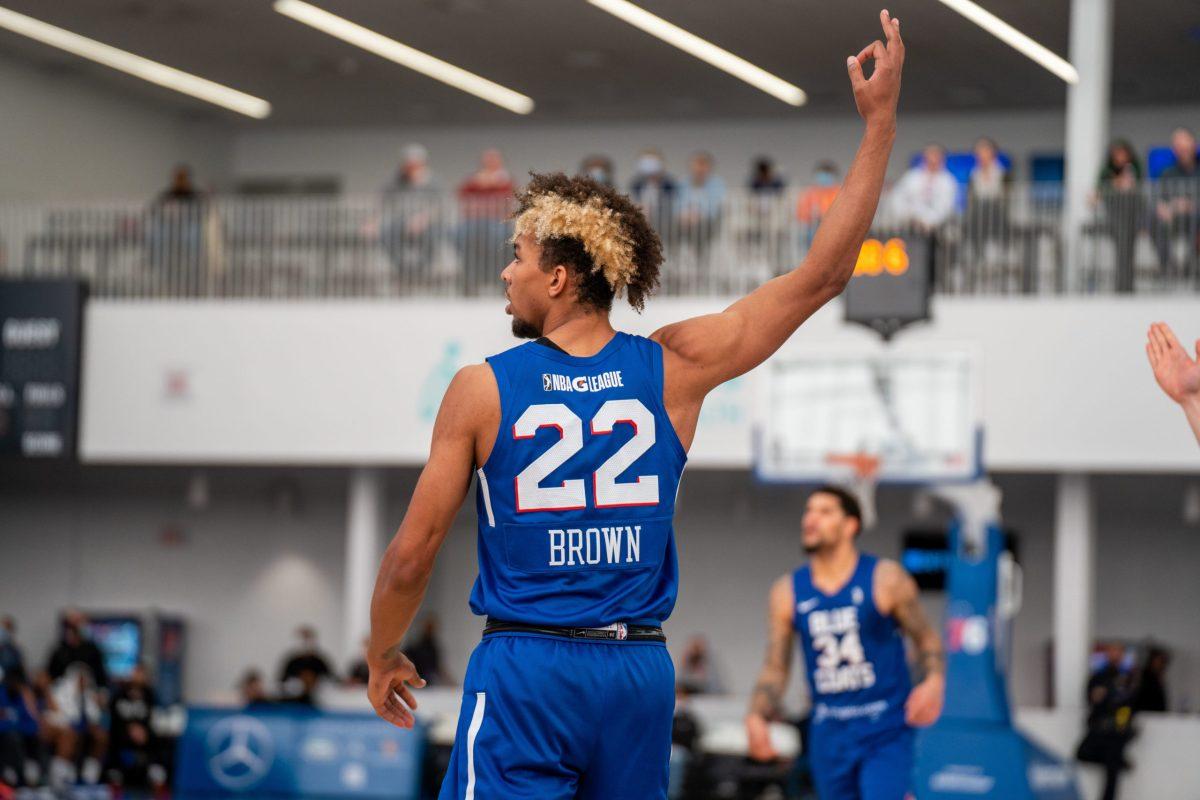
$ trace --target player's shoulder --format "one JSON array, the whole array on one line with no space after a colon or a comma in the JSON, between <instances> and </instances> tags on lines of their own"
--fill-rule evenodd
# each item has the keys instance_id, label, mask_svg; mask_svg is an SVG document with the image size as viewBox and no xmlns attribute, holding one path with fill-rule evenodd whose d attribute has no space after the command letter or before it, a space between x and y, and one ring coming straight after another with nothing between
<instances>
[{"instance_id":1,"label":"player's shoulder","mask_svg":"<svg viewBox=\"0 0 1200 800\"><path fill-rule=\"evenodd\" d=\"M494 403L499 397L499 389L494 372L486 362L461 367L454 375L447 390L443 403L450 403L476 408Z\"/></svg>"},{"instance_id":2,"label":"player's shoulder","mask_svg":"<svg viewBox=\"0 0 1200 800\"><path fill-rule=\"evenodd\" d=\"M909 572L898 562L891 559L877 558L873 581L874 593L878 601L882 601L883 607L890 607L899 599L909 594L916 594L916 584Z\"/></svg>"},{"instance_id":3,"label":"player's shoulder","mask_svg":"<svg viewBox=\"0 0 1200 800\"><path fill-rule=\"evenodd\" d=\"M790 610L795 592L794 581L795 571L792 571L778 577L772 582L768 595L772 604L786 604Z\"/></svg>"}]
</instances>

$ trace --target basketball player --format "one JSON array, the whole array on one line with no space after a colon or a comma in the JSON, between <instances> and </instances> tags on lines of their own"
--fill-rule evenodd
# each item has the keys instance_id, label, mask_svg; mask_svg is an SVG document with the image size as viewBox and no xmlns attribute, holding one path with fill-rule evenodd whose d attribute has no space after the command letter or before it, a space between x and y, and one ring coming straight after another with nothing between
<instances>
[{"instance_id":1,"label":"basketball player","mask_svg":"<svg viewBox=\"0 0 1200 800\"><path fill-rule=\"evenodd\" d=\"M614 331L608 318L613 298L623 293L638 310L658 283L660 241L631 200L587 178L536 174L518 198L513 261L502 271L514 335L534 340L459 371L445 394L435 423L431 451L400 529L384 555L372 602L368 697L379 715L399 726L413 725L414 689L425 684L398 647L422 601L439 548L475 475L479 571L469 605L486 619L482 641L470 658L456 740L441 798L666 798L673 698L673 669L660 625L675 604L678 568L671 525L677 488L704 396L715 387L754 368L777 350L808 317L845 288L877 204L893 139L904 51L897 21L880 13L887 44L876 41L848 60L847 68L865 129L855 160L802 265L772 280L721 312L672 324L645 338Z\"/></svg>"},{"instance_id":2,"label":"basketball player","mask_svg":"<svg viewBox=\"0 0 1200 800\"><path fill-rule=\"evenodd\" d=\"M1200 443L1200 339L1196 343L1197 360L1193 360L1184 349L1169 326L1161 322L1150 325L1146 347L1146 351L1157 382L1164 392L1183 409L1194 434Z\"/></svg>"},{"instance_id":3,"label":"basketball player","mask_svg":"<svg viewBox=\"0 0 1200 800\"><path fill-rule=\"evenodd\" d=\"M775 581L768 598L769 644L746 720L751 757L766 761L776 757L768 736L768 721L780 718L780 703L788 682L793 641L799 633L812 701L809 738L810 765L821 800L901 800L907 795L914 761L912 728L933 724L940 714L944 691L944 659L940 638L921 611L915 581L899 564L860 552L855 543L863 522L857 499L841 488L824 486L808 497L800 534L809 563ZM925 680L912 688L901 633L911 638Z\"/></svg>"}]
</instances>

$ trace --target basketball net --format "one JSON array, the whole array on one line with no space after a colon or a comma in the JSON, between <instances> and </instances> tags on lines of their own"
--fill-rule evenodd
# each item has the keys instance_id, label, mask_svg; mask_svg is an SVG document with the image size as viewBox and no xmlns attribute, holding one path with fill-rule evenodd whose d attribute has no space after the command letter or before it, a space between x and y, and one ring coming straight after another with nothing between
<instances>
[{"instance_id":1,"label":"basketball net","mask_svg":"<svg viewBox=\"0 0 1200 800\"><path fill-rule=\"evenodd\" d=\"M856 453L831 453L826 456L826 461L830 466L847 468L847 476L842 482L857 496L862 512L862 527L863 531L873 528L877 521L875 494L881 460L879 456L861 451Z\"/></svg>"}]
</instances>

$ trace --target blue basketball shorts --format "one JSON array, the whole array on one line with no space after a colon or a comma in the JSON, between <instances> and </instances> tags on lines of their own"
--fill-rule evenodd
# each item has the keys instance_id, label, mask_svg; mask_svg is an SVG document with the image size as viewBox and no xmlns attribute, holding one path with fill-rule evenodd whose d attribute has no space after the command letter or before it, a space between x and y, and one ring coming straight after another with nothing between
<instances>
[{"instance_id":1,"label":"blue basketball shorts","mask_svg":"<svg viewBox=\"0 0 1200 800\"><path fill-rule=\"evenodd\" d=\"M664 644L656 642L570 639L520 632L487 635L472 654L464 683L464 694L450 765L441 789L440 800L489 800L496 798L666 800L674 700L674 667Z\"/></svg>"},{"instance_id":2,"label":"blue basketball shorts","mask_svg":"<svg viewBox=\"0 0 1200 800\"><path fill-rule=\"evenodd\" d=\"M885 732L864 734L858 725L844 726L834 722L813 726L810 732L810 764L818 796L822 800L902 800L909 796L915 762L915 735L911 728L900 728Z\"/></svg>"}]
</instances>

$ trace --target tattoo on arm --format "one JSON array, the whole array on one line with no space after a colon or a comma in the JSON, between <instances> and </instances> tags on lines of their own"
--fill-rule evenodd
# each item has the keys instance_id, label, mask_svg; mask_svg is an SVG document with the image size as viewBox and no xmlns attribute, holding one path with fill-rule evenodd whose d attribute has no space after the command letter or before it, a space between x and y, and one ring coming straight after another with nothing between
<instances>
[{"instance_id":1,"label":"tattoo on arm","mask_svg":"<svg viewBox=\"0 0 1200 800\"><path fill-rule=\"evenodd\" d=\"M782 624L776 620L772 620L767 649L762 668L751 696L750 711L770 720L781 717L783 696L786 690L792 658L792 632L789 624Z\"/></svg>"},{"instance_id":2,"label":"tattoo on arm","mask_svg":"<svg viewBox=\"0 0 1200 800\"><path fill-rule=\"evenodd\" d=\"M914 585L912 590L903 592L904 596L897 605L894 613L897 620L916 648L917 660L924 675L945 673L945 658L940 637L930 624L921 606Z\"/></svg>"}]
</instances>

